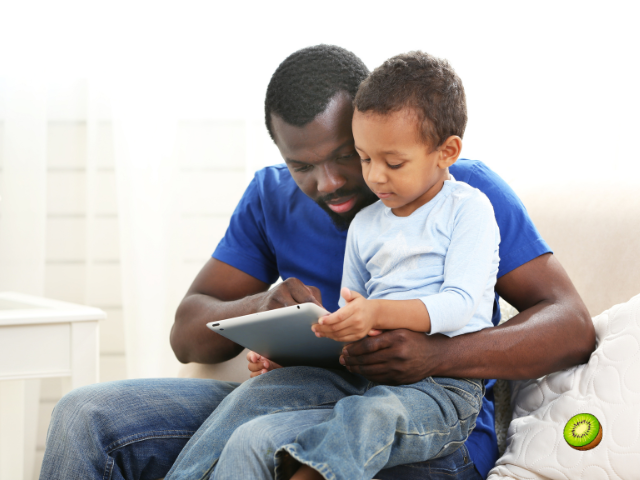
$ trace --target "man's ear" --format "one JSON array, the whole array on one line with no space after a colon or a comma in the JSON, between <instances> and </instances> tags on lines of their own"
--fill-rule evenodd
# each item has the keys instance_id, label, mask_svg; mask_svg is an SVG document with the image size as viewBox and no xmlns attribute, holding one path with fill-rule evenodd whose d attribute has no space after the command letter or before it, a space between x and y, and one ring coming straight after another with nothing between
<instances>
[{"instance_id":1,"label":"man's ear","mask_svg":"<svg viewBox=\"0 0 640 480\"><path fill-rule=\"evenodd\" d=\"M440 154L438 162L438 167L442 169L448 168L456 162L460 155L462 147L462 140L459 136L453 135L446 139L444 143L438 148Z\"/></svg>"}]
</instances>

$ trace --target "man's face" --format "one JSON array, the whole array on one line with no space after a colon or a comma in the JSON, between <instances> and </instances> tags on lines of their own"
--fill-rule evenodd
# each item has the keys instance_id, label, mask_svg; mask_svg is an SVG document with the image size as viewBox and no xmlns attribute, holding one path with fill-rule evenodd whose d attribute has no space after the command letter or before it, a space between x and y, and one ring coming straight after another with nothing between
<instances>
[{"instance_id":1,"label":"man's face","mask_svg":"<svg viewBox=\"0 0 640 480\"><path fill-rule=\"evenodd\" d=\"M345 93L339 93L331 101L325 111L303 127L298 127L288 124L277 115L272 114L272 127L276 144L289 169L294 180L301 190L323 208L330 216L338 228L346 229L357 212L378 199L365 184L362 174L360 158L355 149L351 126L353 111L350 97Z\"/></svg>"}]
</instances>

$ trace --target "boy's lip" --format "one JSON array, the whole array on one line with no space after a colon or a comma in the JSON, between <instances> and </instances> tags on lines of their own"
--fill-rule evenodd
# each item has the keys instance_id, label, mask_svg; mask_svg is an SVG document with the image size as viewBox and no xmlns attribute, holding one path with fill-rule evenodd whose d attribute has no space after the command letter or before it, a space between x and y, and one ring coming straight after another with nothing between
<instances>
[{"instance_id":1,"label":"boy's lip","mask_svg":"<svg viewBox=\"0 0 640 480\"><path fill-rule=\"evenodd\" d=\"M344 198L340 198L330 203L327 202L327 206L335 213L343 213L347 212L353 208L356 202L356 195L354 195Z\"/></svg>"},{"instance_id":2,"label":"boy's lip","mask_svg":"<svg viewBox=\"0 0 640 480\"><path fill-rule=\"evenodd\" d=\"M394 194L390 192L376 192L376 194L380 199L384 199L388 198Z\"/></svg>"}]
</instances>

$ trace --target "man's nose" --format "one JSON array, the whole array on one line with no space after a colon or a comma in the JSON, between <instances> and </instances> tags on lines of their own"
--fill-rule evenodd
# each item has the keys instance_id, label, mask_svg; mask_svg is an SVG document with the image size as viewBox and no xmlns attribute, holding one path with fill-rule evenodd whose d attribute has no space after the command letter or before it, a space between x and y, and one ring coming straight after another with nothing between
<instances>
[{"instance_id":1,"label":"man's nose","mask_svg":"<svg viewBox=\"0 0 640 480\"><path fill-rule=\"evenodd\" d=\"M342 187L346 182L345 178L339 172L337 168L333 165L326 165L319 166L317 170L318 174L317 179L317 190L323 194L332 193Z\"/></svg>"}]
</instances>

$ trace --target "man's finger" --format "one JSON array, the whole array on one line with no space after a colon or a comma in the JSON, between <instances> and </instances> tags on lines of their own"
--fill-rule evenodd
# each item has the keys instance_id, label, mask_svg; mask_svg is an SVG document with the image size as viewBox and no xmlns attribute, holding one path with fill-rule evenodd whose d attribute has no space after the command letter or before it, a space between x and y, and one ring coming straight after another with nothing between
<instances>
[{"instance_id":1,"label":"man's finger","mask_svg":"<svg viewBox=\"0 0 640 480\"><path fill-rule=\"evenodd\" d=\"M308 286L296 278L289 278L280 285L285 285L296 304L307 303L314 303L322 307L320 291L316 287Z\"/></svg>"},{"instance_id":2,"label":"man's finger","mask_svg":"<svg viewBox=\"0 0 640 480\"><path fill-rule=\"evenodd\" d=\"M349 356L356 357L366 355L389 348L392 344L391 337L388 332L383 332L382 334L371 337L366 337L345 347Z\"/></svg>"}]
</instances>

